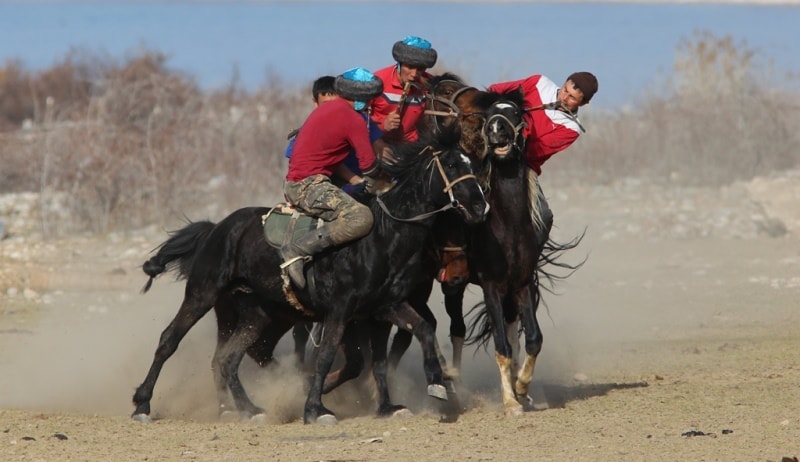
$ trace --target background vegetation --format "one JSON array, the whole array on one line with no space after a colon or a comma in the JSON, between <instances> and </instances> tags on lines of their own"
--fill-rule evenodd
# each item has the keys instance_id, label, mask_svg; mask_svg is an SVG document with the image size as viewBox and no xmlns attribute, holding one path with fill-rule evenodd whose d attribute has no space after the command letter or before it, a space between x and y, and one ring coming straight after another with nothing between
<instances>
[{"instance_id":1,"label":"background vegetation","mask_svg":"<svg viewBox=\"0 0 800 462\"><path fill-rule=\"evenodd\" d=\"M49 237L79 232L102 233L156 224L171 228L183 217L218 219L240 206L273 203L280 199L285 168L284 152L287 132L300 125L310 110L310 82L301 87L273 78L252 92L233 82L221 90L205 91L190 77L167 67L162 53L146 50L119 63L108 57L73 53L42 72L28 72L20 61L6 62L0 72L0 193L38 191L42 233ZM582 110L582 121L589 131L571 148L544 166L551 185L606 184L630 177L678 185L720 185L798 166L800 162L800 101L796 75L778 75L767 58L743 42L700 32L678 45L676 63L663 88L651 88L635 106L610 112L596 112L589 106ZM459 71L437 67L434 72Z\"/></svg>"}]
</instances>

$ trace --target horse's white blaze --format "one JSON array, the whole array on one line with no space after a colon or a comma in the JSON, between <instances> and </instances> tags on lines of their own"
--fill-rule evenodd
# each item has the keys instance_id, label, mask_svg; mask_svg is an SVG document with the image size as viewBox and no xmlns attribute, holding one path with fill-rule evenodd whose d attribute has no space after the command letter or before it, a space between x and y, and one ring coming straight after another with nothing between
<instances>
[{"instance_id":1,"label":"horse's white blaze","mask_svg":"<svg viewBox=\"0 0 800 462\"><path fill-rule=\"evenodd\" d=\"M499 102L495 104L495 106L501 109L514 108L516 106L509 103L501 102Z\"/></svg>"},{"instance_id":2,"label":"horse's white blaze","mask_svg":"<svg viewBox=\"0 0 800 462\"><path fill-rule=\"evenodd\" d=\"M469 166L471 167L471 162L469 158L464 154L462 153L460 156L463 162L464 162Z\"/></svg>"}]
</instances>

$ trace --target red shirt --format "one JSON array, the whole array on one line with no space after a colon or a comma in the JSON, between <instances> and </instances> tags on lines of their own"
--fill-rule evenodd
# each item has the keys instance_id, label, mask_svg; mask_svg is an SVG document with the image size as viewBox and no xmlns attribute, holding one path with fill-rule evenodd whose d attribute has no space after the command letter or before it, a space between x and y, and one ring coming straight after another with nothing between
<instances>
[{"instance_id":1,"label":"red shirt","mask_svg":"<svg viewBox=\"0 0 800 462\"><path fill-rule=\"evenodd\" d=\"M331 177L335 170L346 158L352 148L355 152L361 171L367 171L374 166L376 160L365 119L346 100L339 98L322 104L313 110L298 133L289 162L288 172L286 177L288 181L296 182L313 175L320 174Z\"/></svg>"},{"instance_id":2,"label":"red shirt","mask_svg":"<svg viewBox=\"0 0 800 462\"><path fill-rule=\"evenodd\" d=\"M425 95L420 88L412 85L407 96L401 116L401 127L391 132L385 133L384 138L391 143L409 142L416 141L419 137L416 127L423 116L426 105ZM371 118L382 130L382 125L387 115L396 110L403 93L403 87L400 82L397 70L396 64L374 72L375 76L382 80L384 86L382 94L371 101L372 110ZM426 74L422 78L430 78L430 75Z\"/></svg>"},{"instance_id":3,"label":"red shirt","mask_svg":"<svg viewBox=\"0 0 800 462\"><path fill-rule=\"evenodd\" d=\"M527 139L526 158L527 165L537 173L541 175L541 165L553 155L569 147L578 137L580 133L579 125L564 112L553 109L526 111L524 116L527 126L523 132ZM526 109L556 101L559 87L547 77L540 75L533 75L527 78L515 81L493 84L487 89L492 92L503 93L515 91L518 87L522 87Z\"/></svg>"}]
</instances>

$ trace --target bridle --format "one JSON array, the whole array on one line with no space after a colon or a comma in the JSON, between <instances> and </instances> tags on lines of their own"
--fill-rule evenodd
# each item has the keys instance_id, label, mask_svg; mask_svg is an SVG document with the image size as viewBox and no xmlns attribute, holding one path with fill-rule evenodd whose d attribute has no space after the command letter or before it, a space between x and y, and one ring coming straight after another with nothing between
<instances>
[{"instance_id":1,"label":"bridle","mask_svg":"<svg viewBox=\"0 0 800 462\"><path fill-rule=\"evenodd\" d=\"M433 127L434 133L440 131L442 127L439 122L439 117L453 118L477 116L482 115L481 113L463 113L456 104L457 99L466 92L478 89L466 85L458 80L448 79L444 79L437 82L426 97L432 104L441 103L448 109L444 111L433 109L425 109L424 114L431 116L433 120ZM437 95L437 90L444 83L457 85L461 86L448 98Z\"/></svg>"},{"instance_id":2,"label":"bridle","mask_svg":"<svg viewBox=\"0 0 800 462\"><path fill-rule=\"evenodd\" d=\"M522 132L527 125L524 118L520 117L520 122L515 125L506 115L501 112L498 112L488 117L481 131L481 135L484 142L484 156L488 154L489 146L489 141L488 137L490 128L493 122L500 122L511 128L513 134L512 141L512 146L519 150L523 150L525 141L524 137L520 136ZM497 101L490 107L496 107L500 104L507 104L512 106L519 111L519 107L514 103L510 101Z\"/></svg>"},{"instance_id":3,"label":"bridle","mask_svg":"<svg viewBox=\"0 0 800 462\"><path fill-rule=\"evenodd\" d=\"M463 209L463 207L453 194L453 187L460 182L470 179L477 179L474 174L465 174L451 181L447 176L442 164L440 157L443 151L436 151L432 153L432 157L425 169L432 169L431 175L433 175L432 165L435 165L444 183L444 187L443 192L447 193L450 199L449 203L438 209L409 218L402 218L392 215L381 198L381 196L377 196L376 199L383 212L388 216L394 220L404 222L415 222L423 220L438 213L454 208L459 209ZM429 145L422 149L418 155L421 155L432 148Z\"/></svg>"}]
</instances>

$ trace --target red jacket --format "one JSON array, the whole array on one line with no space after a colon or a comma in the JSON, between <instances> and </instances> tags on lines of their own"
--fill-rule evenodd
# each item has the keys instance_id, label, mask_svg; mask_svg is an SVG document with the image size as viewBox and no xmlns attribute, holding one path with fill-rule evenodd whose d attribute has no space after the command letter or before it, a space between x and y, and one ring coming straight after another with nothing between
<instances>
[{"instance_id":1,"label":"red jacket","mask_svg":"<svg viewBox=\"0 0 800 462\"><path fill-rule=\"evenodd\" d=\"M579 125L564 112L553 109L526 111L524 117L527 126L523 132L527 139L526 158L527 165L537 173L541 175L541 165L553 155L569 147L578 137L580 133ZM503 93L515 91L518 87L522 87L526 108L531 108L556 101L559 87L547 77L540 75L533 75L524 79L508 82L493 84L487 89L492 92Z\"/></svg>"},{"instance_id":2,"label":"red jacket","mask_svg":"<svg viewBox=\"0 0 800 462\"><path fill-rule=\"evenodd\" d=\"M325 103L313 110L303 125L296 138L290 159L286 180L296 182L313 175L320 174L331 177L338 166L346 159L352 148L355 152L359 167L363 172L367 172L375 166L376 158L370 141L368 129L364 118L345 100L340 98Z\"/></svg>"},{"instance_id":3,"label":"red jacket","mask_svg":"<svg viewBox=\"0 0 800 462\"><path fill-rule=\"evenodd\" d=\"M375 76L382 80L384 86L382 94L371 101L372 110L371 117L372 121L382 129L382 125L387 115L396 110L403 93L403 87L400 82L396 64L374 72ZM409 142L416 141L419 137L416 126L423 117L426 104L424 93L417 86L412 86L407 96L401 118L401 128L384 134L385 141L392 143ZM426 74L422 77L426 79L431 77Z\"/></svg>"}]
</instances>

